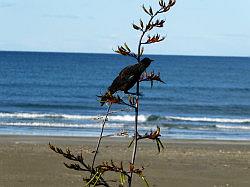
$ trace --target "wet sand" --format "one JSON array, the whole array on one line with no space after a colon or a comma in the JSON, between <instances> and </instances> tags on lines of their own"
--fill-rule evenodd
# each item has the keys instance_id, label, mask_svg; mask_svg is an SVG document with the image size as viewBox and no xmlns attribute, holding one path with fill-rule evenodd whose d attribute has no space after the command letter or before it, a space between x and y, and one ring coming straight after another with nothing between
<instances>
[{"instance_id":1,"label":"wet sand","mask_svg":"<svg viewBox=\"0 0 250 187\"><path fill-rule=\"evenodd\" d=\"M155 142L149 141L139 142L139 146L136 165L139 167L143 165L145 168L145 174L151 187L163 187L167 186L174 187L250 187L250 142L238 141L218 141L196 140L163 140L166 147L162 153L158 154ZM68 160L50 150L48 146L48 142L63 148L69 147L75 153L83 152L83 155L89 163L93 155L92 151L94 150L97 139L93 138L60 137L10 136L0 136L0 187L25 187L56 186L60 187L73 186L84 186L82 179L83 173L67 169L63 164L63 162L71 163ZM98 162L113 160L115 162L123 161L124 167L129 163L131 156L132 148L127 148L129 138L108 138L103 141L100 152L97 158ZM136 176L134 187L145 186ZM118 179L119 175L115 175L111 178ZM113 183L112 186L119 186Z\"/></svg>"}]
</instances>

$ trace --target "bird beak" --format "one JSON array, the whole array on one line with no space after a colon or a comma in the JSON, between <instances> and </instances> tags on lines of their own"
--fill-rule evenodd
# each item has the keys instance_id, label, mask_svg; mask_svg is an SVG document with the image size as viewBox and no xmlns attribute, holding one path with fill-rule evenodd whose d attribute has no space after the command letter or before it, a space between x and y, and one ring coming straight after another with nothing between
<instances>
[{"instance_id":1,"label":"bird beak","mask_svg":"<svg viewBox=\"0 0 250 187\"><path fill-rule=\"evenodd\" d=\"M151 60L152 63L154 60Z\"/></svg>"}]
</instances>

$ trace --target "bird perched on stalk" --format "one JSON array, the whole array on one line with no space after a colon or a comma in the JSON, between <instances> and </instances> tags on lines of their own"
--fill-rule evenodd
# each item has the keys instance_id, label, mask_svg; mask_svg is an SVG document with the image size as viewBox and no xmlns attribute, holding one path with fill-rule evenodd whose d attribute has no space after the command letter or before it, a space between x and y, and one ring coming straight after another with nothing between
<instances>
[{"instance_id":1,"label":"bird perched on stalk","mask_svg":"<svg viewBox=\"0 0 250 187\"><path fill-rule=\"evenodd\" d=\"M100 102L102 106L103 106L106 101L115 93L118 91L122 91L126 94L135 94L135 93L128 92L136 83L140 78L142 74L151 63L154 60L152 60L148 58L145 58L140 61L140 62L133 65L128 66L121 70L121 71L118 75L113 81L111 85L111 86L108 87L107 92L103 95L98 97L102 98L101 99Z\"/></svg>"}]
</instances>

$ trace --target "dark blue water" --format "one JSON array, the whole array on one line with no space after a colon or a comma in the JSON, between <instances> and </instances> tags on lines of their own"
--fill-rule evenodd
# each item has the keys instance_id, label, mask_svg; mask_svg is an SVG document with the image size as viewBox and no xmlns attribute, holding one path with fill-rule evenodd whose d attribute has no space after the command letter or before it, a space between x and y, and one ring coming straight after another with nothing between
<instances>
[{"instance_id":1,"label":"dark blue water","mask_svg":"<svg viewBox=\"0 0 250 187\"><path fill-rule=\"evenodd\" d=\"M0 134L7 134L81 136L97 136L100 130L100 117L105 113L107 106L100 107L96 95L103 93L122 68L136 62L129 58L118 55L63 53L0 52ZM172 138L219 139L250 140L250 58L224 57L165 56L150 56L154 61L148 70L160 71L162 79L168 84L155 83L151 90L149 83L145 82L140 85L142 94L139 120L141 134L157 126L161 127L163 137ZM133 111L113 113L105 129L105 134L114 134L122 130L133 133ZM116 106L113 110L125 109L125 106ZM124 93L119 94L124 97Z\"/></svg>"}]
</instances>

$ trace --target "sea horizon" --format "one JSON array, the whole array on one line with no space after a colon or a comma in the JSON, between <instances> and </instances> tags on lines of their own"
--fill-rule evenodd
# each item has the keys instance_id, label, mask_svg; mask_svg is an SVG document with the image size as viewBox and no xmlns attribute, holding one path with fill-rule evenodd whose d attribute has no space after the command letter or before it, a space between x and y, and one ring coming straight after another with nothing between
<instances>
[{"instance_id":1,"label":"sea horizon","mask_svg":"<svg viewBox=\"0 0 250 187\"><path fill-rule=\"evenodd\" d=\"M117 56L121 55L114 52L90 52L72 51L45 51L47 50L42 51L34 50L35 51L19 50L0 50L0 52L21 53L54 53L63 54L61 53L68 54L88 54L105 55L119 55ZM144 56L179 56L196 57L219 57L240 58L250 58L250 56L246 56L228 55L207 55L203 54L199 55L179 54L155 54L145 53Z\"/></svg>"}]
</instances>

